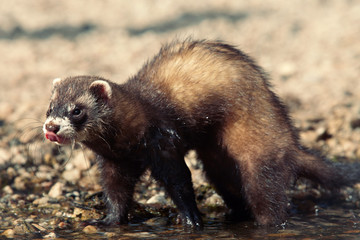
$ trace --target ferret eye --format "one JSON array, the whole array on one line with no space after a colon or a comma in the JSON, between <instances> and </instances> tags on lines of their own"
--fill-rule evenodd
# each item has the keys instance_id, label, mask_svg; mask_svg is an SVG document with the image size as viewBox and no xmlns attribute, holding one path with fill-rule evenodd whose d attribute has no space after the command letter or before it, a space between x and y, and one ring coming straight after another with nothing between
<instances>
[{"instance_id":1,"label":"ferret eye","mask_svg":"<svg viewBox=\"0 0 360 240\"><path fill-rule=\"evenodd\" d=\"M81 109L77 108L76 108L72 111L72 115L77 116L81 114Z\"/></svg>"}]
</instances>

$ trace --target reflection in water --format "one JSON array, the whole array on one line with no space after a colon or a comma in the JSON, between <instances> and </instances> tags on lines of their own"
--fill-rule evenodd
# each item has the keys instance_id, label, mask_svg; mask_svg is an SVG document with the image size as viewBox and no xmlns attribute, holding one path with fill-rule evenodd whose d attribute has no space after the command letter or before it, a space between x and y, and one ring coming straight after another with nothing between
<instances>
[{"instance_id":1,"label":"reflection in water","mask_svg":"<svg viewBox=\"0 0 360 240\"><path fill-rule=\"evenodd\" d=\"M109 231L115 237L120 237L124 239L138 238L147 239L212 239L216 238L237 239L314 239L322 238L331 239L355 239L360 237L360 231L359 210L347 210L343 209L329 210L320 211L318 214L300 216L298 215L291 217L284 228L267 227L257 227L251 222L233 223L227 222L222 219L209 219L205 220L205 229L201 231L184 230L181 225L171 226L151 226L144 224L134 224L130 225L103 229L107 232L99 232L93 235L89 235L89 238L93 237L94 239L107 238ZM78 235L80 233L72 233L72 237ZM62 234L58 237L71 237Z\"/></svg>"}]
</instances>

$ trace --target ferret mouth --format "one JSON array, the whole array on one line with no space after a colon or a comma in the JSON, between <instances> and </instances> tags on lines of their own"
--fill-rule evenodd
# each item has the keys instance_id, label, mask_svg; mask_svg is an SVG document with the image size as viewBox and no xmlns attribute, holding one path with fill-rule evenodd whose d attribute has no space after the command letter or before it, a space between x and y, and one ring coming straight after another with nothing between
<instances>
[{"instance_id":1,"label":"ferret mouth","mask_svg":"<svg viewBox=\"0 0 360 240\"><path fill-rule=\"evenodd\" d=\"M58 144L69 144L71 142L70 139L60 136L52 132L46 132L45 135L46 139L47 139L52 142L54 142Z\"/></svg>"}]
</instances>

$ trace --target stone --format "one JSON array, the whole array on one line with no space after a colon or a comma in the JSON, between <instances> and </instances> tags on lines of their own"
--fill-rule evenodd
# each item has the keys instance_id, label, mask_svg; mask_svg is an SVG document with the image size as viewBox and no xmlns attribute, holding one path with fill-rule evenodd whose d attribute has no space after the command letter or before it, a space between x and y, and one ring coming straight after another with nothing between
<instances>
[{"instance_id":1,"label":"stone","mask_svg":"<svg viewBox=\"0 0 360 240\"><path fill-rule=\"evenodd\" d=\"M167 202L167 201L164 195L160 193L160 194L155 195L151 197L151 198L146 201L146 204L166 204Z\"/></svg>"},{"instance_id":2,"label":"stone","mask_svg":"<svg viewBox=\"0 0 360 240\"><path fill-rule=\"evenodd\" d=\"M48 194L49 197L53 198L57 198L62 195L62 191L64 186L64 184L60 182L58 182L52 186Z\"/></svg>"},{"instance_id":3,"label":"stone","mask_svg":"<svg viewBox=\"0 0 360 240\"><path fill-rule=\"evenodd\" d=\"M78 181L79 181L79 180L81 176L81 171L78 169L74 168L74 169L67 170L63 172L62 176L66 181L74 183Z\"/></svg>"},{"instance_id":4,"label":"stone","mask_svg":"<svg viewBox=\"0 0 360 240\"><path fill-rule=\"evenodd\" d=\"M91 225L86 226L83 230L83 232L89 234L96 233L98 231L96 227Z\"/></svg>"}]
</instances>

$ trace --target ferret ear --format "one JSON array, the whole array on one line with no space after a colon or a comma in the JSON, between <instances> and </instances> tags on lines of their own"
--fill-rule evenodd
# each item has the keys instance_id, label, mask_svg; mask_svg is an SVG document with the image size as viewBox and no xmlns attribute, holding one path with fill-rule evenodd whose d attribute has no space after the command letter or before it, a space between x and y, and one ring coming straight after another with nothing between
<instances>
[{"instance_id":1,"label":"ferret ear","mask_svg":"<svg viewBox=\"0 0 360 240\"><path fill-rule=\"evenodd\" d=\"M110 99L112 94L112 90L110 85L107 81L101 80L96 80L91 83L89 88L90 90L97 98L105 100L109 100Z\"/></svg>"},{"instance_id":2,"label":"ferret ear","mask_svg":"<svg viewBox=\"0 0 360 240\"><path fill-rule=\"evenodd\" d=\"M53 79L53 87L55 87L63 80L60 78L57 78Z\"/></svg>"}]
</instances>

